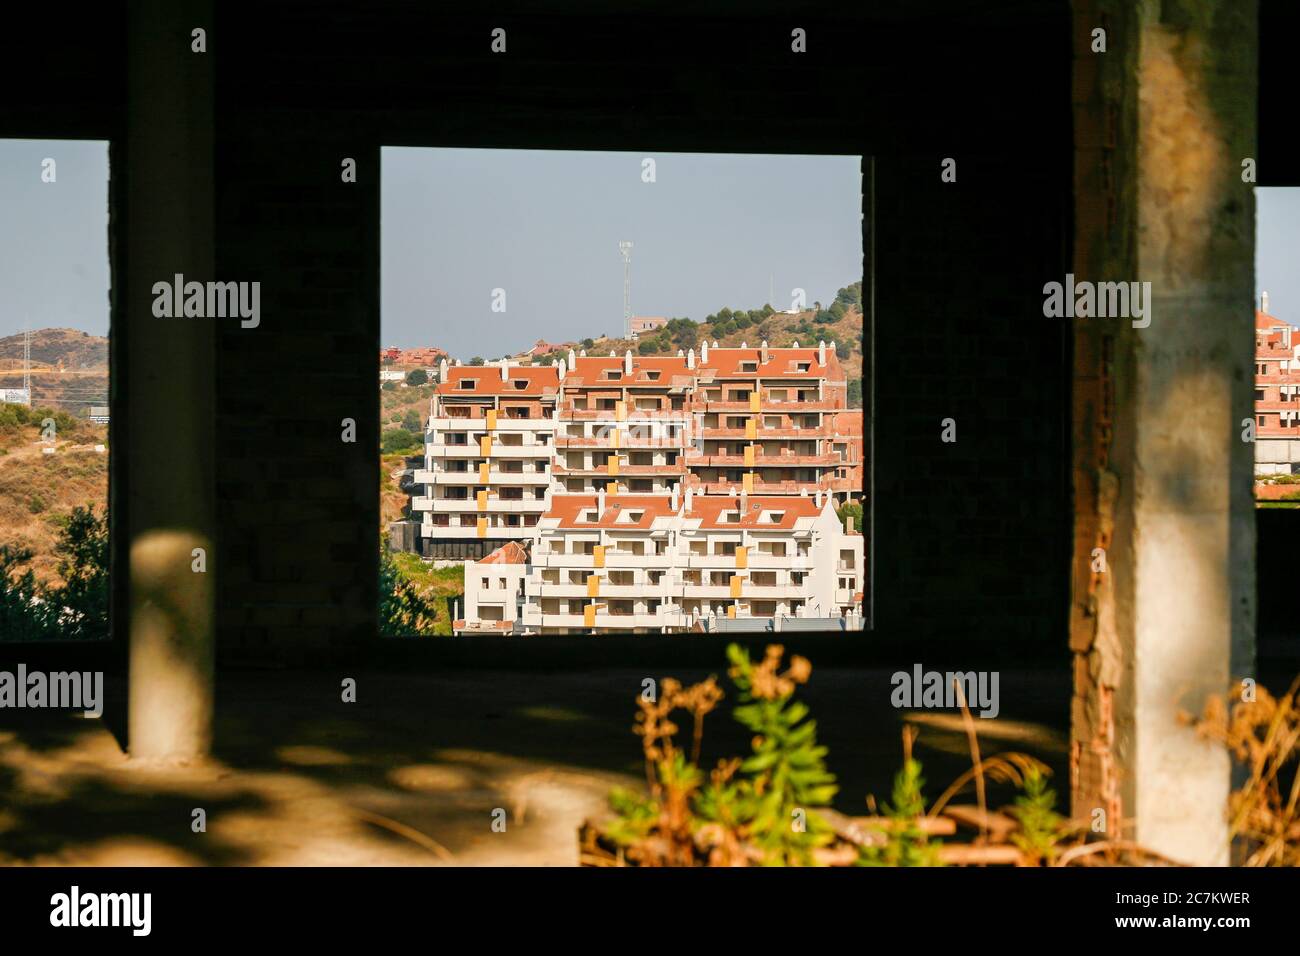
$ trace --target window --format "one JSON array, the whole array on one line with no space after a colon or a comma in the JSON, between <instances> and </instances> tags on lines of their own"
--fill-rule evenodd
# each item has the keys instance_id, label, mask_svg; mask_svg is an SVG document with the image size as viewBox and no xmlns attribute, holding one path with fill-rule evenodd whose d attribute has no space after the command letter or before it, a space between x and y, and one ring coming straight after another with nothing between
<instances>
[{"instance_id":1,"label":"window","mask_svg":"<svg viewBox=\"0 0 1300 956\"><path fill-rule=\"evenodd\" d=\"M459 387L463 390L470 391L477 388L477 379L467 378L460 380Z\"/></svg>"},{"instance_id":2,"label":"window","mask_svg":"<svg viewBox=\"0 0 1300 956\"><path fill-rule=\"evenodd\" d=\"M0 546L18 546L0 568L0 604L9 607L0 640L104 639L110 637L108 569L97 555L108 552L108 512L110 389L109 143L102 141L52 140L0 140L0 454L5 460L0 466ZM70 547L89 588L70 587L59 573L60 549ZM16 578L32 574L32 590L6 594ZM63 606L65 613L52 622L35 610L42 605Z\"/></svg>"}]
</instances>

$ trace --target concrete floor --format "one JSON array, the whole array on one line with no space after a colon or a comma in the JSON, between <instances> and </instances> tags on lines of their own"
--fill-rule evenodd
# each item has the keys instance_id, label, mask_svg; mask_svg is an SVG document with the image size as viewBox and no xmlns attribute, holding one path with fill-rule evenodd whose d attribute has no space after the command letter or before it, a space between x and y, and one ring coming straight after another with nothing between
<instances>
[{"instance_id":1,"label":"concrete floor","mask_svg":"<svg viewBox=\"0 0 1300 956\"><path fill-rule=\"evenodd\" d=\"M211 762L191 767L142 766L125 756L125 686L110 680L104 718L92 721L65 713L0 710L0 863L91 865L574 865L577 828L582 819L601 812L610 786L643 782L639 740L630 732L642 671L592 670L558 673L455 671L438 674L222 672L218 677L217 748ZM822 669L804 691L841 787L837 809L863 814L868 791L886 799L900 758L900 726L906 716L922 727L916 753L923 760L931 799L970 765L960 717L950 712L909 713L891 708L889 672ZM1002 671L1000 718L977 721L983 754L1015 749L1033 753L1054 768L1060 800L1065 801L1068 674ZM726 700L706 724L704 763L747 750L747 734L731 718ZM340 701L340 680L357 678L357 703ZM206 810L206 833L191 831L194 808ZM496 810L507 821L504 833L492 829ZM993 788L989 802L996 805L1008 795ZM704 674L678 673L686 681Z\"/></svg>"}]
</instances>

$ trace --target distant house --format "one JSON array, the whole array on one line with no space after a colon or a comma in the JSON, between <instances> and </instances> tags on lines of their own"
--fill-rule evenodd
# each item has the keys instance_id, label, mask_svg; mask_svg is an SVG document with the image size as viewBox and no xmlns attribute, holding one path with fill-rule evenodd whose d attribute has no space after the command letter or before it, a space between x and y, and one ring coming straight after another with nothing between
<instances>
[{"instance_id":1,"label":"distant house","mask_svg":"<svg viewBox=\"0 0 1300 956\"><path fill-rule=\"evenodd\" d=\"M381 382L399 382L404 381L407 372L397 369L381 368L379 376Z\"/></svg>"},{"instance_id":2,"label":"distant house","mask_svg":"<svg viewBox=\"0 0 1300 956\"><path fill-rule=\"evenodd\" d=\"M425 347L402 350L392 364L406 368L436 368L441 360L448 357L448 351L435 347Z\"/></svg>"},{"instance_id":3,"label":"distant house","mask_svg":"<svg viewBox=\"0 0 1300 956\"><path fill-rule=\"evenodd\" d=\"M566 351L571 348L577 348L579 344L574 342L556 343L550 343L540 338L531 348L522 353L524 357L533 358L538 358L556 352Z\"/></svg>"},{"instance_id":4,"label":"distant house","mask_svg":"<svg viewBox=\"0 0 1300 956\"><path fill-rule=\"evenodd\" d=\"M7 388L5 389L0 389L0 404L17 404L30 405L30 390L22 388Z\"/></svg>"},{"instance_id":5,"label":"distant house","mask_svg":"<svg viewBox=\"0 0 1300 956\"><path fill-rule=\"evenodd\" d=\"M669 318L662 316L634 316L629 319L631 337L636 338L642 333L654 331L667 325Z\"/></svg>"},{"instance_id":6,"label":"distant house","mask_svg":"<svg viewBox=\"0 0 1300 956\"><path fill-rule=\"evenodd\" d=\"M110 409L106 406L89 406L86 411L86 416L90 421L102 424L108 424L110 420Z\"/></svg>"}]
</instances>

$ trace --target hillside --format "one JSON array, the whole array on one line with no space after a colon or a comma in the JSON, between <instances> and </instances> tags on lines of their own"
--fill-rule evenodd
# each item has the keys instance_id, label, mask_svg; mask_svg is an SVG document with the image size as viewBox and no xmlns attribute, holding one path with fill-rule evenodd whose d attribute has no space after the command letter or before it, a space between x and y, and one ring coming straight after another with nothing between
<instances>
[{"instance_id":1,"label":"hillside","mask_svg":"<svg viewBox=\"0 0 1300 956\"><path fill-rule=\"evenodd\" d=\"M743 343L755 348L765 339L770 347L788 347L797 342L804 347L816 346L819 341L835 342L838 357L846 372L851 407L862 407L863 348L861 343L864 332L860 282L839 291L834 302L825 309L814 308L791 314L777 313L766 306L747 312L724 309L700 322L676 318L654 335L644 335L637 341L618 338L596 338L587 348L588 354L603 355L612 350L620 356L627 350L644 355L675 355L678 349L697 348L706 340L727 347L737 347ZM561 353L553 353L542 362L559 360Z\"/></svg>"},{"instance_id":2,"label":"hillside","mask_svg":"<svg viewBox=\"0 0 1300 956\"><path fill-rule=\"evenodd\" d=\"M32 410L39 417L32 423L13 420L20 406L0 407L0 544L30 548L36 556L31 565L39 580L54 584L60 583L57 572L58 558L54 550L60 524L76 506L92 506L101 514L106 502L108 454L95 452L93 446L106 444L107 427L60 416L54 454L43 454L44 443L40 441L40 419L52 414L45 409Z\"/></svg>"},{"instance_id":3,"label":"hillside","mask_svg":"<svg viewBox=\"0 0 1300 956\"><path fill-rule=\"evenodd\" d=\"M33 405L57 408L75 416L84 416L88 406L108 404L108 339L67 328L33 330L31 350L31 380ZM23 384L23 337L21 333L0 338L0 388L21 388Z\"/></svg>"},{"instance_id":4,"label":"hillside","mask_svg":"<svg viewBox=\"0 0 1300 956\"><path fill-rule=\"evenodd\" d=\"M69 328L49 328L31 331L31 357L33 369L57 369L61 360L65 371L106 371L108 367L108 339ZM21 370L23 355L23 333L0 337L0 370Z\"/></svg>"}]
</instances>

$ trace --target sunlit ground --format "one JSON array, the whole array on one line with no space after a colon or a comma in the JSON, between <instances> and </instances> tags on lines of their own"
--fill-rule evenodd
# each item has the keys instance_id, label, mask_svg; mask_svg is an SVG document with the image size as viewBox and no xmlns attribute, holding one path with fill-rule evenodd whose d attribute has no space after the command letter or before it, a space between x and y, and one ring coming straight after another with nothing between
<instances>
[{"instance_id":1,"label":"sunlit ground","mask_svg":"<svg viewBox=\"0 0 1300 956\"><path fill-rule=\"evenodd\" d=\"M217 753L210 763L192 767L148 767L129 762L117 740L124 732L125 685L110 682L105 717L91 721L64 713L0 710L0 863L83 865L575 865L577 825L602 810L610 786L644 781L638 738L631 733L635 697L646 674L625 669L554 674L451 672L438 676L357 673L357 703L341 703L338 674L224 673L218 677ZM889 672L816 669L803 697L811 706L842 788L835 807L848 814L863 814L868 790L886 800L900 754L899 730L906 716L922 729L915 753L924 763L931 799L969 766L965 729L955 713L895 711L889 704ZM1002 672L1002 714L997 720L977 720L982 752L1021 750L1045 760L1055 771L1055 786L1065 802L1068 675ZM731 719L726 700L705 725L704 764L748 748L747 736ZM206 833L192 832L195 808L206 811ZM494 832L493 820L505 818L505 832ZM674 675L691 681L705 674Z\"/></svg>"}]
</instances>

